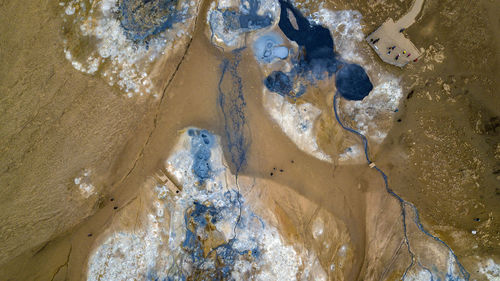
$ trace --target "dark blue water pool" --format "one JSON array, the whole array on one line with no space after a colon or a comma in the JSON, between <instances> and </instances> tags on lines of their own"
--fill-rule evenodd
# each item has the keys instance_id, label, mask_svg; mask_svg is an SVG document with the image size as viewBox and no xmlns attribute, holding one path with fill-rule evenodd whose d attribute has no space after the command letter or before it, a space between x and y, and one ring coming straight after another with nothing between
<instances>
[{"instance_id":1,"label":"dark blue water pool","mask_svg":"<svg viewBox=\"0 0 500 281\"><path fill-rule=\"evenodd\" d=\"M289 73L278 73L274 72L265 80L265 84L268 89L281 95L289 92L294 79L312 75L316 79L322 79L325 72L330 76L336 72L336 81L337 89L343 97L349 100L361 100L369 94L374 87L365 71L361 66L343 61L334 49L334 42L330 32L327 28L310 22L292 5L288 1L280 0L281 12L279 23L280 28L288 39L295 42L299 45L300 50L303 54L294 65L294 69ZM292 23L293 18L296 23L296 29ZM294 94L295 98L301 95Z\"/></svg>"},{"instance_id":2,"label":"dark blue water pool","mask_svg":"<svg viewBox=\"0 0 500 281\"><path fill-rule=\"evenodd\" d=\"M344 98L351 100L361 100L370 93L373 87L366 73L362 67L356 64L350 64L346 63L341 66L341 68L337 71L335 79L337 90L341 93Z\"/></svg>"}]
</instances>

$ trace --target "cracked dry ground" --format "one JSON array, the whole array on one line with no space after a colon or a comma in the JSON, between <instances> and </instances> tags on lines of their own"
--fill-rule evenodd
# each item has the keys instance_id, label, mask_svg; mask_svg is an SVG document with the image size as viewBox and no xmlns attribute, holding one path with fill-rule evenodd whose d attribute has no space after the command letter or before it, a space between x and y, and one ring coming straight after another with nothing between
<instances>
[{"instance_id":1,"label":"cracked dry ground","mask_svg":"<svg viewBox=\"0 0 500 281\"><path fill-rule=\"evenodd\" d=\"M169 68L164 70L164 89L160 99L128 100L100 79L75 71L64 57L60 33L61 20L57 1L0 1L0 207L0 276L7 276L7 280L78 280L89 249L97 236L113 218L113 214L137 198L137 186L157 169L174 143L177 129L194 125L222 133L217 109L212 104L219 72L216 50L207 47L203 28L197 26L193 39L170 60ZM459 256L471 256L483 254L500 255L500 191L498 187L500 178L500 101L498 94L500 35L499 4L484 0L472 5L464 1L432 1L425 2L423 16L407 32L417 46L425 47L427 60L401 71L388 67L388 71L401 75L405 81L406 96L395 119L395 125L374 159L391 175L391 185L406 199L416 204L429 228L449 243ZM256 176L267 175L270 167L293 158L307 171L308 158L264 120L261 140L252 140L262 145L249 162L249 174ZM399 1L350 1L332 1L340 8L358 9L364 16L367 34L388 16L398 17L409 7L411 0ZM99 189L99 196L88 200L80 200L72 187L74 178L87 168L92 168L92 181ZM301 169L297 168L297 175L289 179L274 179L288 185L306 185L308 173L300 174ZM316 172L332 173L330 166L319 164L311 168ZM313 193L310 197L321 198L321 191L302 190L302 194ZM266 134L277 140L278 148L266 142ZM275 159L267 159L264 152L274 150ZM255 76L255 71L248 70L244 75ZM480 231L478 236L471 236L472 229ZM251 107L260 103L249 101Z\"/></svg>"}]
</instances>

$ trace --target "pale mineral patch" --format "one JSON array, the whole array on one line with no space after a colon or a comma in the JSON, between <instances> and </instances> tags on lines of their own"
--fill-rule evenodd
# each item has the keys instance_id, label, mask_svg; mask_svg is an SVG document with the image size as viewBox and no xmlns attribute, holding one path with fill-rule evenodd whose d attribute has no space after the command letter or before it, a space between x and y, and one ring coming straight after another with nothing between
<instances>
[{"instance_id":1,"label":"pale mineral patch","mask_svg":"<svg viewBox=\"0 0 500 281\"><path fill-rule=\"evenodd\" d=\"M91 171L87 169L85 169L81 174L80 176L76 177L73 181L76 186L77 186L82 197L87 198L88 198L93 195L96 194L96 189L94 185L92 184L90 176L91 175Z\"/></svg>"},{"instance_id":2,"label":"pale mineral patch","mask_svg":"<svg viewBox=\"0 0 500 281\"><path fill-rule=\"evenodd\" d=\"M293 104L283 97L275 93L270 92L265 89L263 91L263 102L264 106L269 113L271 117L280 127L287 136L296 144L298 148L311 155L323 161L330 162L332 161L330 156L324 153L319 147L317 143L314 124L321 113L321 110L309 103Z\"/></svg>"},{"instance_id":3,"label":"pale mineral patch","mask_svg":"<svg viewBox=\"0 0 500 281\"><path fill-rule=\"evenodd\" d=\"M391 118L398 109L400 99L402 98L402 90L399 83L399 79L389 76L381 77L379 84L377 84L369 95L361 101L343 101L343 111L351 118L355 121L355 128L375 142L380 143L384 140L392 124Z\"/></svg>"},{"instance_id":4,"label":"pale mineral patch","mask_svg":"<svg viewBox=\"0 0 500 281\"><path fill-rule=\"evenodd\" d=\"M84 0L73 0L66 6L65 15L73 17L74 29L64 40L64 53L75 69L91 75L100 74L110 86L116 86L130 97L135 95L156 94L155 86L152 79L149 75L155 62L161 57L174 51L176 44L181 42L190 36L188 31L192 21L195 17L198 3L194 1L182 3L181 7L187 11L186 19L145 42L135 42L128 38L116 15L119 13L117 0L103 0L94 2L90 11L85 10ZM90 40L93 44L81 45L81 41Z\"/></svg>"},{"instance_id":5,"label":"pale mineral patch","mask_svg":"<svg viewBox=\"0 0 500 281\"><path fill-rule=\"evenodd\" d=\"M480 263L479 263L478 267L479 269L479 273L480 273L486 277L489 281L500 281L500 264L495 263L494 259L489 259L485 261Z\"/></svg>"},{"instance_id":6,"label":"pale mineral patch","mask_svg":"<svg viewBox=\"0 0 500 281\"><path fill-rule=\"evenodd\" d=\"M323 234L324 228L324 223L322 219L318 217L318 218L315 219L312 226L312 233L314 238L317 239Z\"/></svg>"},{"instance_id":7,"label":"pale mineral patch","mask_svg":"<svg viewBox=\"0 0 500 281\"><path fill-rule=\"evenodd\" d=\"M195 202L209 202L221 210L221 217L215 224L217 230L224 234L225 239L235 238L232 247L240 251L258 248L260 253L254 260L238 258L235 262L230 275L236 280L243 280L249 274L253 274L253 280L269 281L274 280L326 280L326 274L322 268L315 253L310 251L297 251L294 246L285 242L278 229L263 218L258 219L252 210L254 202L247 202L242 195L240 201L242 227L238 227L236 233L234 226L237 221L238 208L228 196L235 193L234 176L226 169L220 144L218 137L213 137L214 143L210 144L210 168L213 174L204 184L210 189L200 188L192 167L194 160L192 143L186 129L183 131L170 157L166 161L166 167L169 174L173 175L183 188L181 194L172 194L161 185L153 187L147 192L156 193L152 203L153 207L147 215L148 220L142 226L131 231L119 230L108 235L93 253L89 261L88 274L89 280L115 280L142 279L146 276L167 277L178 260L184 260L187 254L182 246L186 236L185 213ZM186 262L184 269L189 272L189 266ZM198 130L191 128L187 130Z\"/></svg>"}]
</instances>

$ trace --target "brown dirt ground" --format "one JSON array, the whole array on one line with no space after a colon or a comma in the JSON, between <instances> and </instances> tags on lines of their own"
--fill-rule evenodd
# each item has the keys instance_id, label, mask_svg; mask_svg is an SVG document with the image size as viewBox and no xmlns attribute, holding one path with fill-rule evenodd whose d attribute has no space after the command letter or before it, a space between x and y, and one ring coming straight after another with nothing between
<instances>
[{"instance_id":1,"label":"brown dirt ground","mask_svg":"<svg viewBox=\"0 0 500 281\"><path fill-rule=\"evenodd\" d=\"M75 71L64 57L60 34L61 18L57 1L0 1L0 161L0 280L79 280L84 272L88 255L95 238L109 226L116 212L133 201L146 177L159 168L176 139L177 131L187 126L199 126L222 135L221 116L215 104L220 58L215 49L209 46L202 27L198 26L188 52L174 55L165 76L168 81L178 63L183 61L160 103L149 97L138 100L125 98L98 78ZM388 66L387 70L403 77L406 96L402 102L393 128L375 156L375 160L390 176L390 185L406 199L416 204L427 226L451 245L468 268L473 266L475 256L500 256L500 99L497 94L498 89L500 40L500 4L496 1L481 0L472 4L465 0L427 0L422 15L407 32L415 45L426 49L426 59L401 71ZM301 152L269 119L261 107L258 69L253 66L247 51L242 62L242 76L247 77L245 87L251 136L248 167L243 174L268 179L289 187L346 222L357 254L348 280L357 280L365 255L366 206L374 196L368 186L381 185L380 178L365 166L332 167ZM374 1L330 1L339 9L358 9L364 16L367 35L388 17L398 18L409 7L410 1ZM92 168L92 181L99 189L99 195L88 200L75 199L72 181L84 168ZM285 173L270 176L270 171L276 167L284 169ZM474 229L479 232L474 237L470 232ZM443 63L434 62L442 56Z\"/></svg>"}]
</instances>

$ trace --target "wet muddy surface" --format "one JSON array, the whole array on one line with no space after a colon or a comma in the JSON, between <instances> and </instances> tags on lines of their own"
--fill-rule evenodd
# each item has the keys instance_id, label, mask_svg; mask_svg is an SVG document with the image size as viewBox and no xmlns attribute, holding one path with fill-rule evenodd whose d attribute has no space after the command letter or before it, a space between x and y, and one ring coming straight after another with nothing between
<instances>
[{"instance_id":1,"label":"wet muddy surface","mask_svg":"<svg viewBox=\"0 0 500 281\"><path fill-rule=\"evenodd\" d=\"M0 2L0 88L0 279L5 280L230 280L428 280L498 280L500 257L500 100L498 96L500 4L494 1L426 1L417 22L404 32L424 54L418 62L401 69L383 64L363 39L388 17L399 18L410 6L412 1L294 1L118 1ZM357 133L367 137L369 162L365 160L364 142Z\"/></svg>"}]
</instances>

